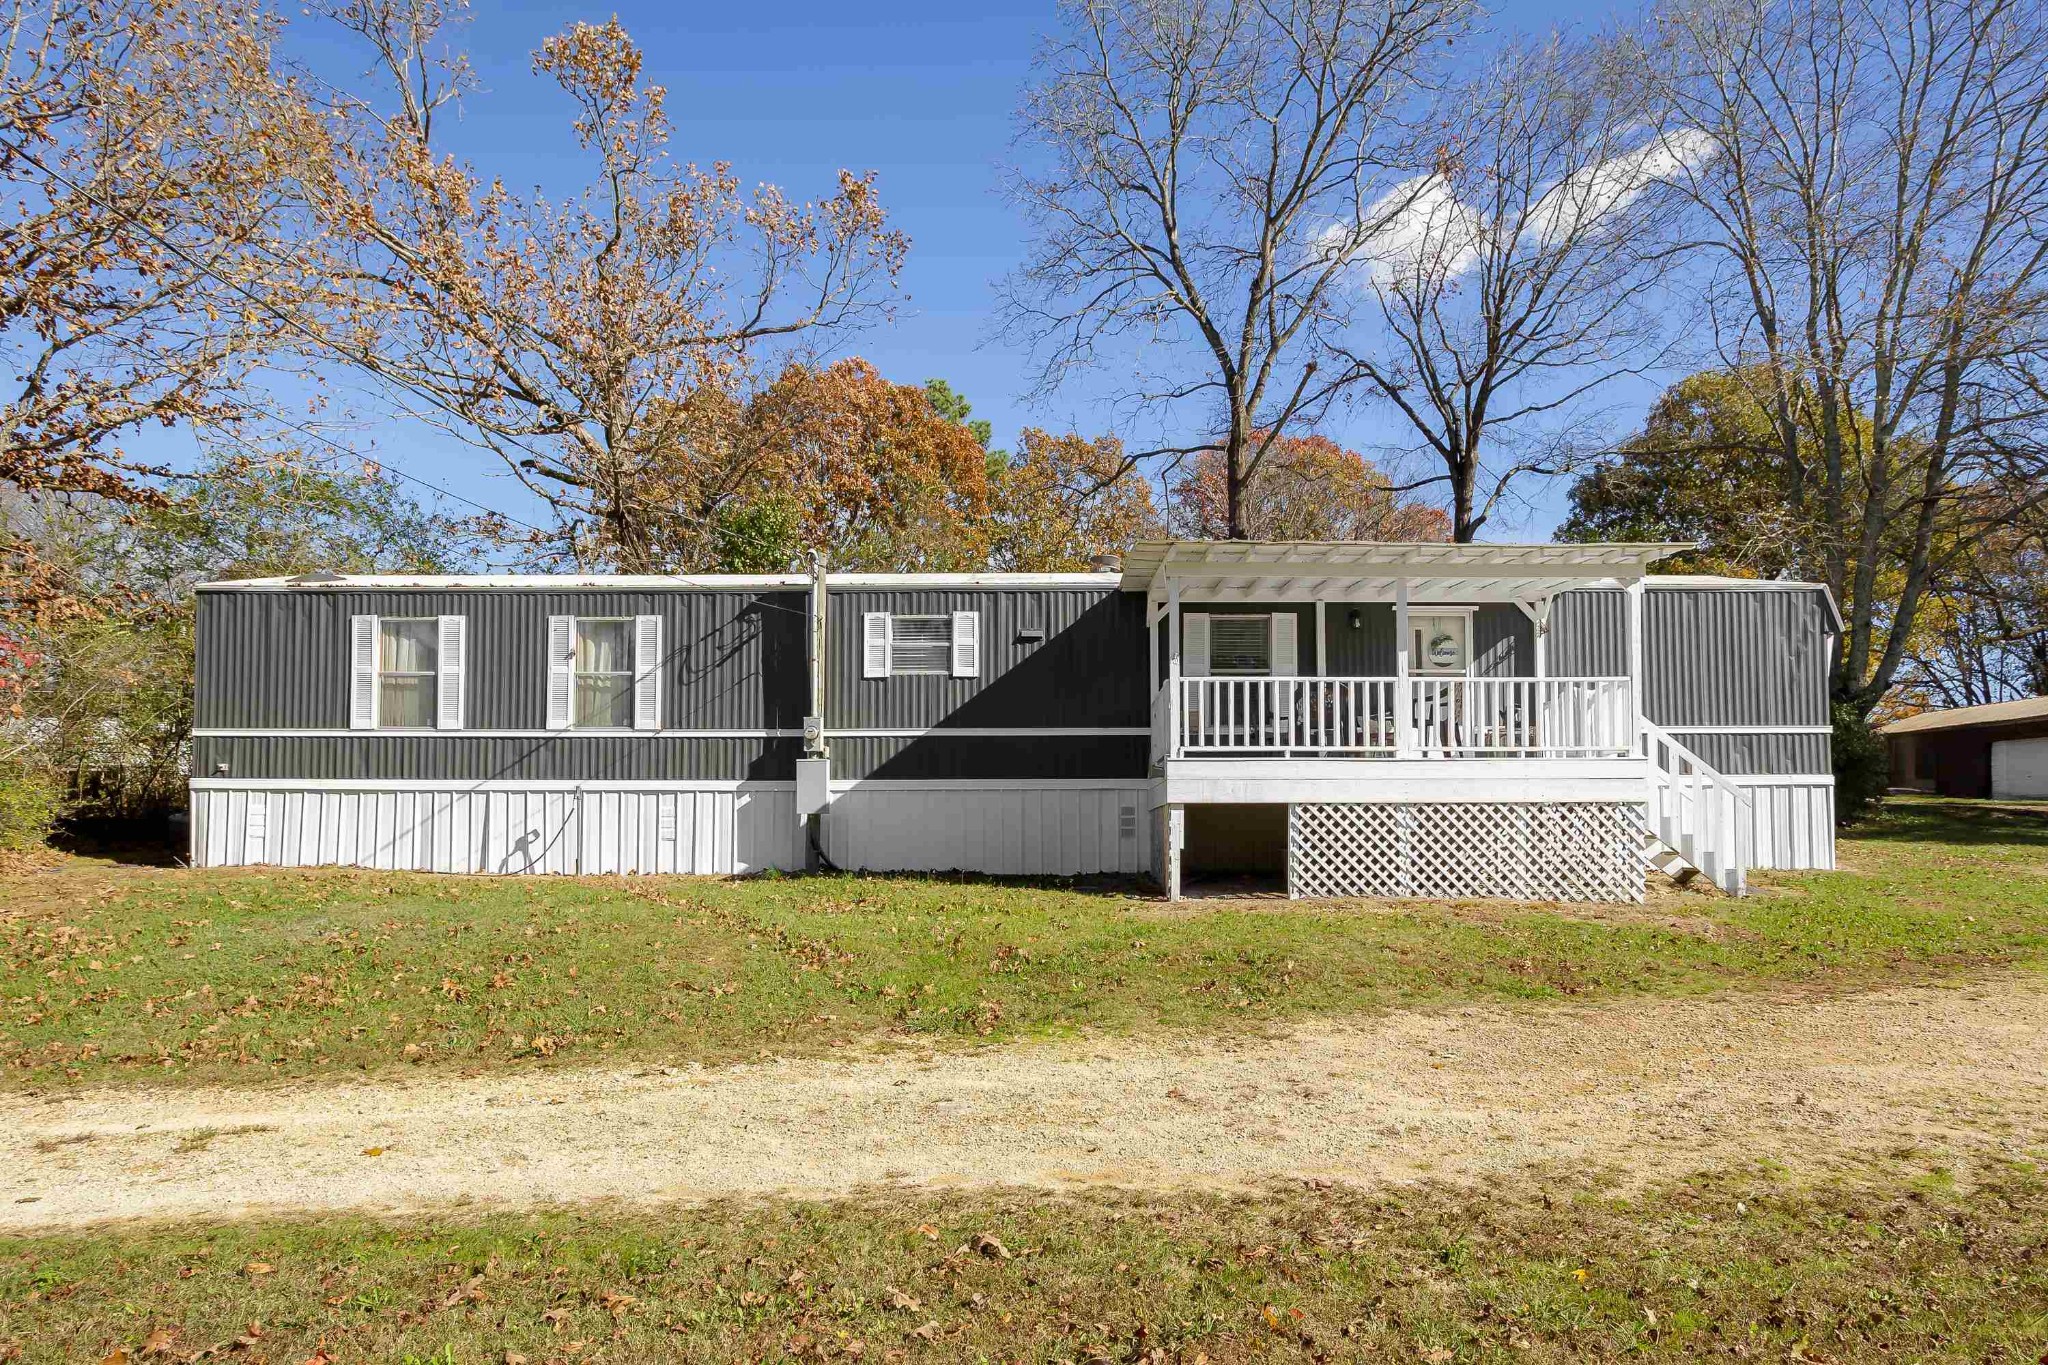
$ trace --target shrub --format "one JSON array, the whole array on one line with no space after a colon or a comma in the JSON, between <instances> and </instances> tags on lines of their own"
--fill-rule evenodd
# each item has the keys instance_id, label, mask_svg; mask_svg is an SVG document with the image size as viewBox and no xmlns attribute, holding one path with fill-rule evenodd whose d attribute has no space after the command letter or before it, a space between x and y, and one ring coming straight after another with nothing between
<instances>
[{"instance_id":1,"label":"shrub","mask_svg":"<svg viewBox=\"0 0 2048 1365\"><path fill-rule=\"evenodd\" d=\"M62 810L62 792L57 782L46 772L18 770L0 773L0 850L27 851L44 847Z\"/></svg>"},{"instance_id":2,"label":"shrub","mask_svg":"<svg viewBox=\"0 0 2048 1365\"><path fill-rule=\"evenodd\" d=\"M1837 823L1850 824L1871 814L1883 797L1889 783L1889 760L1886 742L1871 725L1867 716L1852 706L1837 703L1832 706L1832 743Z\"/></svg>"}]
</instances>

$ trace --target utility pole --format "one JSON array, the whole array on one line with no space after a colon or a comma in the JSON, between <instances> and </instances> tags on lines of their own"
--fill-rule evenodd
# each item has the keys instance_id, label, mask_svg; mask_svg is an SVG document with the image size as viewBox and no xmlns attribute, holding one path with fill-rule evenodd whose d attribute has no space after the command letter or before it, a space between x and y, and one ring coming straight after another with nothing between
<instances>
[{"instance_id":1,"label":"utility pole","mask_svg":"<svg viewBox=\"0 0 2048 1365\"><path fill-rule=\"evenodd\" d=\"M796 803L806 871L818 872L823 864L823 818L830 801L830 761L825 729L830 661L827 630L828 596L827 561L823 551L813 550L810 557L811 577L808 620L807 663L809 686L809 709L803 720L803 755L796 762Z\"/></svg>"}]
</instances>

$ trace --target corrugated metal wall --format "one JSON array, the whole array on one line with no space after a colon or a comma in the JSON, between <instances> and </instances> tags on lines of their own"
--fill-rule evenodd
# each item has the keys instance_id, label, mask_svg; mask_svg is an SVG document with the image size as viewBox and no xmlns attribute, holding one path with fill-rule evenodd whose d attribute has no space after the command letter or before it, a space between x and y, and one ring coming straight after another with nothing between
<instances>
[{"instance_id":1,"label":"corrugated metal wall","mask_svg":"<svg viewBox=\"0 0 2048 1365\"><path fill-rule=\"evenodd\" d=\"M347 727L348 617L361 613L397 616L463 615L469 618L470 665L465 671L466 723L473 729L536 729L545 726L545 620L549 615L614 616L661 614L667 655L662 724L673 729L798 728L807 704L804 592L619 592L587 590L340 591L296 588L282 591L209 591L198 594L196 725L200 728L270 729Z\"/></svg>"},{"instance_id":2,"label":"corrugated metal wall","mask_svg":"<svg viewBox=\"0 0 2048 1365\"><path fill-rule=\"evenodd\" d=\"M193 791L193 855L198 865L343 865L442 872L585 874L627 872L728 874L801 866L793 789L696 791L440 789L242 789L201 786Z\"/></svg>"},{"instance_id":3,"label":"corrugated metal wall","mask_svg":"<svg viewBox=\"0 0 2048 1365\"><path fill-rule=\"evenodd\" d=\"M833 778L902 780L969 779L1139 778L1146 774L1149 764L1149 735L1076 736L1034 735L1012 737L948 736L941 733L918 737L836 736L830 740Z\"/></svg>"},{"instance_id":4,"label":"corrugated metal wall","mask_svg":"<svg viewBox=\"0 0 2048 1365\"><path fill-rule=\"evenodd\" d=\"M1714 728L1826 727L1829 616L1819 591L1684 586L1648 588L1644 605L1646 665L1644 712L1651 721L1679 732L1678 739L1724 773L1771 775L1824 774L1831 771L1830 741L1826 733L1713 733ZM1618 589L1568 591L1556 597L1546 650L1548 670L1554 675L1607 675L1627 672L1626 598Z\"/></svg>"},{"instance_id":5,"label":"corrugated metal wall","mask_svg":"<svg viewBox=\"0 0 2048 1365\"><path fill-rule=\"evenodd\" d=\"M990 590L833 590L829 616L831 670L827 722L834 729L920 729L942 725L980 728L1145 726L1149 724L1143 599L1111 588L1009 588ZM960 678L932 674L870 679L862 677L861 620L866 611L937 615L970 610L981 613L982 649L980 677ZM1043 632L1039 643L1021 639L1025 631Z\"/></svg>"},{"instance_id":6,"label":"corrugated metal wall","mask_svg":"<svg viewBox=\"0 0 2048 1365\"><path fill-rule=\"evenodd\" d=\"M988 786L908 790L882 785L855 787L836 795L826 827L826 852L841 868L883 871L969 871L998 875L1141 874L1150 867L1152 834L1147 783L1120 787L1002 789Z\"/></svg>"},{"instance_id":7,"label":"corrugated metal wall","mask_svg":"<svg viewBox=\"0 0 2048 1365\"><path fill-rule=\"evenodd\" d=\"M1385 604L1331 602L1326 608L1325 628L1330 657L1329 676L1350 677L1392 676L1397 666L1393 607ZM1360 626L1355 630L1349 625L1351 611L1359 612Z\"/></svg>"},{"instance_id":8,"label":"corrugated metal wall","mask_svg":"<svg viewBox=\"0 0 2048 1365\"><path fill-rule=\"evenodd\" d=\"M199 736L193 742L193 774L200 777L529 781L617 780L694 781L791 780L802 741L795 738L685 738L625 734L504 737L363 732L344 736Z\"/></svg>"},{"instance_id":9,"label":"corrugated metal wall","mask_svg":"<svg viewBox=\"0 0 2048 1365\"><path fill-rule=\"evenodd\" d=\"M1480 606L1474 611L1472 650L1473 673L1477 676L1498 678L1534 676L1534 624L1519 608L1512 605L1490 604Z\"/></svg>"}]
</instances>

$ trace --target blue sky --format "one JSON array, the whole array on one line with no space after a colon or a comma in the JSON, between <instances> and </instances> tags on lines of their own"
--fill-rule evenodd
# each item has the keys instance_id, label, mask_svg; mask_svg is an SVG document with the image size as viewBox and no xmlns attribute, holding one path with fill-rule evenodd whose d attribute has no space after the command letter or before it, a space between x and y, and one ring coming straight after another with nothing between
<instances>
[{"instance_id":1,"label":"blue sky","mask_svg":"<svg viewBox=\"0 0 2048 1365\"><path fill-rule=\"evenodd\" d=\"M616 12L646 54L646 76L669 87L675 154L690 161L729 160L744 181L773 181L794 198L825 192L841 167L876 170L885 206L913 242L896 319L833 342L836 353L862 355L899 383L944 377L966 394L1005 445L1026 425L1106 430L1109 416L1079 394L1028 407L1027 357L990 337L995 281L1021 258L1024 226L996 191L997 166L1010 147L1013 114L1040 36L1055 20L1050 0L846 5L787 0L776 5L624 4ZM581 182L583 164L569 142L567 103L529 69L530 52L543 38L578 19L601 20L613 10L530 2L479 5L463 36L483 88L466 100L448 145L487 173L561 193ZM530 515L528 496L487 454L410 423L375 422L358 434L384 461L514 516ZM1559 512L1555 493L1527 513L1487 527L1488 538L1546 538ZM1587 20L1587 15L1547 4L1506 10L1495 22L1526 29ZM331 51L299 53L330 75L345 77L351 56ZM1359 423L1330 435L1370 446L1373 434ZM1627 399L1637 413L1655 385Z\"/></svg>"}]
</instances>

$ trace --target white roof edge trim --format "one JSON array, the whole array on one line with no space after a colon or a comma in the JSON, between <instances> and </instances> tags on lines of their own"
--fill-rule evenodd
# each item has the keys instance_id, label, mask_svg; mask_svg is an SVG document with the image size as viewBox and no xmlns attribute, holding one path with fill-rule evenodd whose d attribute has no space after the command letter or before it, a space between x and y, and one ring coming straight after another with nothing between
<instances>
[{"instance_id":1,"label":"white roof edge trim","mask_svg":"<svg viewBox=\"0 0 2048 1365\"><path fill-rule=\"evenodd\" d=\"M203 582L196 589L204 591L291 591L409 589L430 590L533 589L690 590L749 590L808 589L811 581L807 575L533 575L348 575L325 581L277 577ZM937 573L828 574L829 588L935 588L1114 587L1120 575L1114 573L1030 574L1026 573L941 574Z\"/></svg>"}]
</instances>

